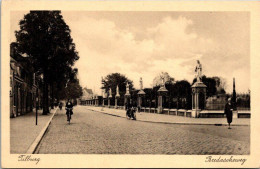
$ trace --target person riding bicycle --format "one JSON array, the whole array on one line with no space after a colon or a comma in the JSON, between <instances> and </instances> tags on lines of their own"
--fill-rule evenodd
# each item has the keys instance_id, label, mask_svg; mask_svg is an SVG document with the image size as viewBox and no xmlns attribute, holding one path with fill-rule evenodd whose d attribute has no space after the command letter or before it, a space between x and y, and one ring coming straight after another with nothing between
<instances>
[{"instance_id":1,"label":"person riding bicycle","mask_svg":"<svg viewBox=\"0 0 260 169\"><path fill-rule=\"evenodd\" d=\"M62 109L63 103L61 102L59 102L59 107L61 111Z\"/></svg>"},{"instance_id":2,"label":"person riding bicycle","mask_svg":"<svg viewBox=\"0 0 260 169\"><path fill-rule=\"evenodd\" d=\"M134 112L135 114L136 109L136 105L131 99L130 102L126 104L126 115L129 117L134 119L135 121L136 118Z\"/></svg>"},{"instance_id":3,"label":"person riding bicycle","mask_svg":"<svg viewBox=\"0 0 260 169\"><path fill-rule=\"evenodd\" d=\"M69 121L69 112L70 114L71 115L73 114L72 108L73 110L73 105L70 99L68 99L67 103L66 101L66 106L65 107L67 111L66 112L67 117L67 121ZM70 112L69 110L70 108ZM70 116L70 117L71 117L71 116Z\"/></svg>"}]
</instances>

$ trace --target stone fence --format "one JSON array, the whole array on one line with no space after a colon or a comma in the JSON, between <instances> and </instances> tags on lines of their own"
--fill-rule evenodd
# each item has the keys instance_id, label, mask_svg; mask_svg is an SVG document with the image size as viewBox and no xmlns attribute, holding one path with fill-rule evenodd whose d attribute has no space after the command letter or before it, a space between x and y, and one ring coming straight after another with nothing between
<instances>
[{"instance_id":1,"label":"stone fence","mask_svg":"<svg viewBox=\"0 0 260 169\"><path fill-rule=\"evenodd\" d=\"M192 117L192 110L178 109L170 109L164 108L160 114L172 115L179 116L188 117ZM199 118L224 118L224 110L202 110L199 114ZM251 116L251 111L249 110L236 110L238 111L233 111L233 118L250 118ZM148 113L158 113L158 108L149 108L141 107L139 110L139 112ZM106 105L102 107L104 107L114 109L120 109L124 110L124 106L118 106L116 107L111 105L111 106ZM103 106L99 106L97 107L101 107Z\"/></svg>"}]
</instances>

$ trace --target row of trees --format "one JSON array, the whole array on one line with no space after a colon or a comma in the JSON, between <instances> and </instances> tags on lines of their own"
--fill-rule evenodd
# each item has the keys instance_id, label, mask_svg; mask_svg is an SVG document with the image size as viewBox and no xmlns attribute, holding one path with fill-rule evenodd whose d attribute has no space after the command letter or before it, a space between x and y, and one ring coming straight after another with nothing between
<instances>
[{"instance_id":1,"label":"row of trees","mask_svg":"<svg viewBox=\"0 0 260 169\"><path fill-rule=\"evenodd\" d=\"M185 108L190 109L192 105L191 87L196 81L196 77L191 85L187 80L183 80L177 81L166 72L162 72L154 78L153 83L153 88L145 88L144 91L146 94L144 99L143 106L148 107L156 107L157 105L158 91L163 78L164 80L166 89L168 90L167 96L164 101L164 107L168 107ZM138 93L139 89L135 89L133 86L133 81L129 80L126 76L118 73L113 73L106 76L102 81L104 85L103 90L104 88L107 93L111 87L113 97L116 93L116 86L119 85L120 97L121 95L119 103L123 103L124 95L126 91L126 83L127 81L130 87L131 99L135 105L137 101ZM203 76L202 81L207 87L207 97L209 97L218 94L225 94L225 81L218 77L209 77Z\"/></svg>"},{"instance_id":2,"label":"row of trees","mask_svg":"<svg viewBox=\"0 0 260 169\"><path fill-rule=\"evenodd\" d=\"M36 75L37 79L42 79L43 85L42 92L43 90L43 114L49 113L49 95L51 95L52 103L55 97L56 99L74 98L79 97L82 93L82 89L79 84L79 81L76 76L78 71L77 69L73 68L74 63L79 59L79 56L72 38L70 34L71 32L69 27L65 22L60 11L29 11L19 23L21 29L15 32L16 38L16 42L13 43L16 47L16 52L21 55L29 59Z\"/></svg>"}]
</instances>

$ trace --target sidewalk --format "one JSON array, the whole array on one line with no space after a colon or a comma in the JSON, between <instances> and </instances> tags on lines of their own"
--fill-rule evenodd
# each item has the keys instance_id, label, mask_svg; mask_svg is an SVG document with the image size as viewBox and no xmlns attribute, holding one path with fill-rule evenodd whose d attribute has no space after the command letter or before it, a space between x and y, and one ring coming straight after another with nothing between
<instances>
[{"instance_id":1,"label":"sidewalk","mask_svg":"<svg viewBox=\"0 0 260 169\"><path fill-rule=\"evenodd\" d=\"M46 115L42 115L42 110L38 110L38 125L35 125L36 119L35 115L35 111L29 113L25 115L19 116L15 118L11 118L10 121L10 153L18 154L22 153L26 153L30 147L36 140L40 133L44 132L46 131L44 131L47 125L54 115L56 111L56 108L50 111L50 114Z\"/></svg>"},{"instance_id":2,"label":"sidewalk","mask_svg":"<svg viewBox=\"0 0 260 169\"><path fill-rule=\"evenodd\" d=\"M142 112L140 113L136 113L137 119L139 121L152 122L157 123L176 124L180 124L199 125L228 125L227 122L226 118L195 118L187 117L172 115L149 113ZM125 112L125 110L104 108L100 107L84 106L87 109L100 112L102 113L124 118L126 117ZM250 126L250 118L240 118L234 119L233 117L233 121L231 125L236 126Z\"/></svg>"}]
</instances>

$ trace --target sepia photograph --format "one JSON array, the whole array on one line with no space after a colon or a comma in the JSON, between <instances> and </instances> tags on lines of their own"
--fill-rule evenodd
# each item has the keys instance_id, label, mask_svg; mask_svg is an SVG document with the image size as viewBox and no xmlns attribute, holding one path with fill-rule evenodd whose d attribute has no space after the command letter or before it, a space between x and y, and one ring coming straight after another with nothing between
<instances>
[{"instance_id":1,"label":"sepia photograph","mask_svg":"<svg viewBox=\"0 0 260 169\"><path fill-rule=\"evenodd\" d=\"M252 88L252 54L251 50L252 44L252 16L250 11L182 10L135 10L131 8L124 10L109 9L109 5L105 5L107 10L78 10L67 8L36 9L30 8L10 10L8 18L8 39L4 43L10 55L2 55L8 62L2 62L9 73L4 90L9 92L4 105L5 111L5 125L8 129L9 149L5 151L11 156L15 155L16 163L31 164L35 167L44 166L42 158L55 156L56 161L69 155L74 157L90 155L98 155L102 157L108 155L129 155L133 157L156 155L171 158L200 157L200 165L204 167L208 164L222 167L231 164L242 167L249 163L255 143L252 137L259 138L252 130L252 121L255 117L251 97L254 92ZM259 162L259 158L250 162ZM186 166L183 158L182 167ZM145 166L140 159L141 166Z\"/></svg>"}]
</instances>

